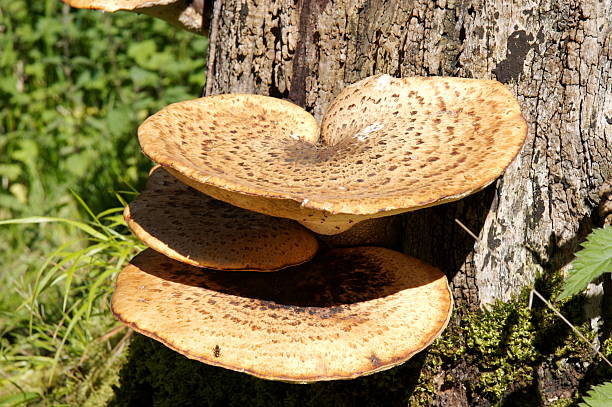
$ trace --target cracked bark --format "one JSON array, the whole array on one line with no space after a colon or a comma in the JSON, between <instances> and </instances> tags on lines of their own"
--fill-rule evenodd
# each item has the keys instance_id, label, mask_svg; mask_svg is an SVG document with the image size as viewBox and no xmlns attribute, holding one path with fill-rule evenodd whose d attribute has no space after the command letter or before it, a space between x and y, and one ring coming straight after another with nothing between
<instances>
[{"instance_id":1,"label":"cracked bark","mask_svg":"<svg viewBox=\"0 0 612 407\"><path fill-rule=\"evenodd\" d=\"M529 125L529 136L522 153L494 185L462 201L404 215L406 227L404 250L441 268L449 275L457 303L473 307L508 299L540 277L565 266L591 229L597 225L598 190L612 172L612 28L610 21L611 0L527 2L487 1L301 0L224 0L213 26L207 94L242 92L264 94L291 100L309 110L320 120L332 98L347 85L375 73L387 73L395 76L442 75L501 80L516 94ZM457 217L482 239L477 244L453 221Z\"/></svg>"},{"instance_id":2,"label":"cracked bark","mask_svg":"<svg viewBox=\"0 0 612 407\"><path fill-rule=\"evenodd\" d=\"M495 185L464 201L406 214L405 250L445 269L453 279L454 292L459 301L478 306L500 299L505 300L533 282L536 275L564 266L593 225L592 219L598 200L597 191L611 173L612 114L611 25L606 11L611 8L610 1L543 2L537 7L530 2L476 1L371 1L359 0L331 1L279 0L271 1L227 0L222 3L214 34L215 49L210 66L208 94L239 92L266 94L291 100L321 118L333 96L350 83L380 72L397 76L444 75L500 80L515 91L529 125L529 138L520 156ZM453 221L456 217L480 235L481 242L476 244Z\"/></svg>"}]
</instances>

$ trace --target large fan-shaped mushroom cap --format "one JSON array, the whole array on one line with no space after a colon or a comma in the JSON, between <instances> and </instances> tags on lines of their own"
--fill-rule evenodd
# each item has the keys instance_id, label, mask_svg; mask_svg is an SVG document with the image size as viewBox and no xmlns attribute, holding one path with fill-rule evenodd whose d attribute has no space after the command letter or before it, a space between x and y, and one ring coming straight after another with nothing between
<instances>
[{"instance_id":1,"label":"large fan-shaped mushroom cap","mask_svg":"<svg viewBox=\"0 0 612 407\"><path fill-rule=\"evenodd\" d=\"M229 270L273 271L299 264L309 260L316 254L318 247L317 240L313 233L292 220L272 217L259 213L242 209L210 197L183 184L164 170L158 167L151 172L145 191L125 208L124 216L129 227L146 245L176 260L201 267Z\"/></svg>"},{"instance_id":2,"label":"large fan-shaped mushroom cap","mask_svg":"<svg viewBox=\"0 0 612 407\"><path fill-rule=\"evenodd\" d=\"M150 250L141 253L119 274L112 300L112 310L120 320L142 333L158 340L189 358L268 379L303 382L352 378L390 368L403 362L430 344L445 328L450 317L452 301L446 278L441 271L414 258L383 248L362 247L346 249L336 249L306 264L274 273L206 271L177 262Z\"/></svg>"},{"instance_id":3,"label":"large fan-shaped mushroom cap","mask_svg":"<svg viewBox=\"0 0 612 407\"><path fill-rule=\"evenodd\" d=\"M527 127L515 98L507 88L497 81L439 77L395 79L387 75L377 75L351 85L338 95L323 119L320 132L313 118L301 108L281 100L258 95L218 95L170 105L146 120L139 128L139 139L144 152L190 186L214 197L241 207L271 215L295 219L317 233L336 234L367 218L391 215L456 200L484 188L497 178L517 155L526 137Z\"/></svg>"}]
</instances>

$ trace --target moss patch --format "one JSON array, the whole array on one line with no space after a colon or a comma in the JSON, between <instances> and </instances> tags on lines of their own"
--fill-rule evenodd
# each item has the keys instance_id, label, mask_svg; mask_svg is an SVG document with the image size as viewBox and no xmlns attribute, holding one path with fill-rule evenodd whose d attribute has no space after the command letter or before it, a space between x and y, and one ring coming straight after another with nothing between
<instances>
[{"instance_id":1,"label":"moss patch","mask_svg":"<svg viewBox=\"0 0 612 407\"><path fill-rule=\"evenodd\" d=\"M504 303L500 302L487 311L479 312L458 312L464 314L460 321L449 328L444 335L435 342L431 348L419 381L421 385L412 396L410 405L430 405L434 404L451 405L459 400L467 400L472 405L488 405L511 399L524 405L537 405L538 394L534 390L535 377L534 368L538 353L535 342L535 329L531 319L531 312L517 302Z\"/></svg>"},{"instance_id":2,"label":"moss patch","mask_svg":"<svg viewBox=\"0 0 612 407\"><path fill-rule=\"evenodd\" d=\"M409 406L450 405L459 405L459 400L470 406L562 406L575 405L578 398L578 393L584 393L592 384L612 375L612 370L600 360L594 358L590 346L582 341L552 311L537 303L532 310L528 308L527 293L508 303L499 302L486 311L468 312L464 310L457 310L463 316L454 324L430 347L416 388L410 399ZM581 316L582 298L576 298L561 304L561 311L593 340L595 336L588 322ZM603 343L602 352L609 357L612 353L612 338Z\"/></svg>"},{"instance_id":3,"label":"moss patch","mask_svg":"<svg viewBox=\"0 0 612 407\"><path fill-rule=\"evenodd\" d=\"M107 341L92 342L86 353L79 359L72 360L72 365L63 367L64 372L51 387L52 391L46 396L48 404L52 401L73 406L91 407L104 406L114 397L114 391L120 380L119 372L126 361L129 354L124 350L130 336L130 334L119 335Z\"/></svg>"}]
</instances>

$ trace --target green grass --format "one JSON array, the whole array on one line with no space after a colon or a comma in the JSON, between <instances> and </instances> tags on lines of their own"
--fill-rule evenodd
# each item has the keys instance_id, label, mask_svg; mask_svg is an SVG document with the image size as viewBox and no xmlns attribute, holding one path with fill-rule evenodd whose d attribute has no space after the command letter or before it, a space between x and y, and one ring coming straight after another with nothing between
<instances>
[{"instance_id":1,"label":"green grass","mask_svg":"<svg viewBox=\"0 0 612 407\"><path fill-rule=\"evenodd\" d=\"M111 354L117 343L111 336L116 324L109 312L108 305L115 275L134 254L143 248L127 231L121 214L122 208L113 208L94 215L92 212L90 222L77 222L68 219L37 217L0 221L0 226L7 224L42 223L55 223L66 224L83 232L84 236L62 244L53 251L30 277L27 284L13 284L21 302L13 316L6 314L6 323L2 328L3 339L0 348L0 370L5 391L13 398L21 394L37 394L39 399L47 401L47 393L56 385L66 386L71 380L80 380L75 374L80 370L91 370L83 364L84 358L90 357L90 350ZM83 203L84 209L89 212L89 208ZM102 350L98 345L104 341ZM13 386L18 392L9 390Z\"/></svg>"},{"instance_id":2,"label":"green grass","mask_svg":"<svg viewBox=\"0 0 612 407\"><path fill-rule=\"evenodd\" d=\"M34 1L0 0L0 187L0 361L0 406L64 403L67 396L61 389L74 388L105 365L98 360L116 354L122 335L110 335L117 325L108 311L109 293L114 275L140 247L123 226L116 190L126 197L141 185L151 164L140 152L136 137L137 126L149 115L172 102L197 97L203 85L206 39L175 29L161 21L130 13L105 14L93 11L71 9L57 0ZM6 222L25 218L23 222Z\"/></svg>"}]
</instances>

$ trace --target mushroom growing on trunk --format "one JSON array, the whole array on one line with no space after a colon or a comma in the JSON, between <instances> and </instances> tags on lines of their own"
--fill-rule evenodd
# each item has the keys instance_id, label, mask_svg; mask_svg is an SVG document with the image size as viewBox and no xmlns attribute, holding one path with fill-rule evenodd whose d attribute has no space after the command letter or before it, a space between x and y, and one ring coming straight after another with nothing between
<instances>
[{"instance_id":1,"label":"mushroom growing on trunk","mask_svg":"<svg viewBox=\"0 0 612 407\"><path fill-rule=\"evenodd\" d=\"M528 129L515 98L506 87L497 81L441 77L414 77L398 79L385 75L375 75L349 86L338 95L324 116L320 128L312 116L297 105L267 96L234 94L213 96L172 104L150 117L139 127L138 136L144 153L182 181L206 194L240 207L269 215L294 219L317 233L329 235L338 234L367 219L388 216L457 200L482 189L498 178L522 148Z\"/></svg>"},{"instance_id":2,"label":"mushroom growing on trunk","mask_svg":"<svg viewBox=\"0 0 612 407\"><path fill-rule=\"evenodd\" d=\"M257 215L276 222L265 215L293 219L319 234L336 235L350 230L359 223L460 199L489 185L504 171L523 145L527 129L514 96L499 82L452 78L395 78L378 74L351 85L339 94L319 125L311 114L292 103L271 97L248 94L217 95L170 105L146 120L137 130L144 153L164 168L154 171L147 191L125 210L127 222L144 241L176 260L150 250L141 253L120 273L112 302L113 313L123 322L192 359L265 378L294 382L348 379L397 366L428 345L446 328L453 306L446 276L436 268L400 252L378 247L358 247L329 250L302 264L274 273L229 272L192 267L175 260L203 266L209 264L165 247L191 245L203 228L225 228L223 219L207 224L206 220L212 197L227 202L227 211L251 210L258 213L244 211L245 223ZM233 228L232 232L217 241L202 241L200 258L213 257L242 233ZM175 239L173 229L193 225L193 230ZM371 235L373 224L367 225L357 235ZM377 226L386 230L386 221Z\"/></svg>"},{"instance_id":3,"label":"mushroom growing on trunk","mask_svg":"<svg viewBox=\"0 0 612 407\"><path fill-rule=\"evenodd\" d=\"M270 217L266 215L242 209L210 197L188 187L166 172L163 168L158 167L152 170L145 191L141 194L125 208L124 216L129 227L139 239L155 250L181 262L201 267L226 270L274 271L308 261L316 254L318 247L317 240L313 233L295 222L288 219Z\"/></svg>"},{"instance_id":4,"label":"mushroom growing on trunk","mask_svg":"<svg viewBox=\"0 0 612 407\"><path fill-rule=\"evenodd\" d=\"M164 20L177 27L202 35L208 29L204 24L204 0L62 0L67 4L75 8L94 9L108 12L125 11L129 11L144 14Z\"/></svg>"}]
</instances>

